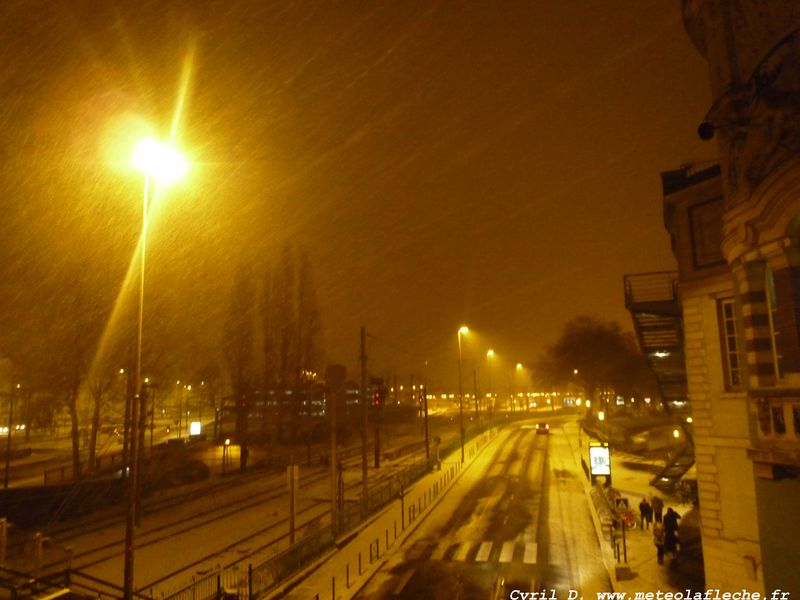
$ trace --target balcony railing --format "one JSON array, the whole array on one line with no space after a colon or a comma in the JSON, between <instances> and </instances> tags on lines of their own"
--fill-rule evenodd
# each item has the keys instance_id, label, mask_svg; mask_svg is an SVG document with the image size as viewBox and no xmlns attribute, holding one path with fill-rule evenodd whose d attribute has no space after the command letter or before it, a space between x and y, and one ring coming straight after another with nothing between
<instances>
[{"instance_id":1,"label":"balcony railing","mask_svg":"<svg viewBox=\"0 0 800 600\"><path fill-rule=\"evenodd\" d=\"M775 466L797 472L800 468L800 393L792 396L784 395L763 395L751 397L750 414L755 423L756 434L749 455L755 462Z\"/></svg>"},{"instance_id":2,"label":"balcony railing","mask_svg":"<svg viewBox=\"0 0 800 600\"><path fill-rule=\"evenodd\" d=\"M761 397L756 400L755 409L758 428L758 439L763 442L773 444L788 442L795 445L800 443L800 397L792 398L775 398Z\"/></svg>"},{"instance_id":3,"label":"balcony railing","mask_svg":"<svg viewBox=\"0 0 800 600\"><path fill-rule=\"evenodd\" d=\"M624 276L626 307L630 309L633 305L663 302L671 302L677 300L677 293L678 273L673 271L636 274Z\"/></svg>"}]
</instances>

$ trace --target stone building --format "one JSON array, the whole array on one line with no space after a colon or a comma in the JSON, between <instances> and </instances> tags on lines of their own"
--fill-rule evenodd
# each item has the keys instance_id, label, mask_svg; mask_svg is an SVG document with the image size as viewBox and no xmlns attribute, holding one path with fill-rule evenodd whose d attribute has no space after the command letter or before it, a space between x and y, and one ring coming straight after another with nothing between
<instances>
[{"instance_id":1,"label":"stone building","mask_svg":"<svg viewBox=\"0 0 800 600\"><path fill-rule=\"evenodd\" d=\"M690 166L663 174L665 221L678 260L688 392L691 404L707 588L769 592L777 588L800 594L800 322L800 2L794 0L682 0L684 25L693 43L708 61L713 102L698 133L718 145L719 165Z\"/></svg>"}]
</instances>

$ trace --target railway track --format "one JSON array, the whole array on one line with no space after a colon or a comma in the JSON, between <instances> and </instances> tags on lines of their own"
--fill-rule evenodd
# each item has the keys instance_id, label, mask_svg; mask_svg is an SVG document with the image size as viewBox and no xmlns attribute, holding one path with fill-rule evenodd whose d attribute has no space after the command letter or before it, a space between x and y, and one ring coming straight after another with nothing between
<instances>
[{"instance_id":1,"label":"railway track","mask_svg":"<svg viewBox=\"0 0 800 600\"><path fill-rule=\"evenodd\" d=\"M272 474L266 477L264 470L234 475L224 481L209 483L163 497L151 497L142 504L142 523L160 521L157 525L144 527L137 533L136 552L153 551L168 540L253 511L263 511L264 507L277 502L286 495L286 484L282 475ZM274 511L272 518L261 521L244 535L210 550L138 587L143 590L173 587L180 581L186 582L193 576L209 570L209 564L227 568L256 557L263 560L288 545L288 518ZM59 544L73 547L72 562L75 569L88 573L104 568L124 555L124 512L118 508L111 513L55 526L48 530L48 535ZM313 488L328 480L330 472L322 466L306 471L300 478L301 501L298 506L296 526L298 530L313 522L327 524L330 518L330 504L326 494L313 498ZM370 485L378 485L392 479L402 464L424 456L424 450L384 464L377 477L371 478ZM353 471L360 472L361 456L352 456L342 461L344 469L351 472L352 480L345 484L345 496L361 487L360 477L356 477ZM247 546L247 553L242 553L241 546ZM172 512L176 513L174 517L164 517Z\"/></svg>"}]
</instances>

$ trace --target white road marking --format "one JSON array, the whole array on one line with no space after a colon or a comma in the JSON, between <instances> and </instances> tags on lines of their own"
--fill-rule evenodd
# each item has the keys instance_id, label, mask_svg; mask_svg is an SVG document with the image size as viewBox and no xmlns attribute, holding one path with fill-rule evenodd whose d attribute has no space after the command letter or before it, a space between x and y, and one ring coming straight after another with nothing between
<instances>
[{"instance_id":1,"label":"white road marking","mask_svg":"<svg viewBox=\"0 0 800 600\"><path fill-rule=\"evenodd\" d=\"M514 549L514 541L508 541L503 543L499 559L499 562L509 562L513 559Z\"/></svg>"},{"instance_id":2,"label":"white road marking","mask_svg":"<svg viewBox=\"0 0 800 600\"><path fill-rule=\"evenodd\" d=\"M465 542L460 545L453 559L459 561L464 561L471 547L471 542Z\"/></svg>"},{"instance_id":3,"label":"white road marking","mask_svg":"<svg viewBox=\"0 0 800 600\"><path fill-rule=\"evenodd\" d=\"M431 557L432 560L442 560L450 546L450 544L445 542L441 542L436 548L432 554Z\"/></svg>"},{"instance_id":4,"label":"white road marking","mask_svg":"<svg viewBox=\"0 0 800 600\"><path fill-rule=\"evenodd\" d=\"M416 569L411 569L399 579L395 588L392 595L400 595L407 584L414 574Z\"/></svg>"},{"instance_id":5,"label":"white road marking","mask_svg":"<svg viewBox=\"0 0 800 600\"><path fill-rule=\"evenodd\" d=\"M523 561L525 563L532 564L536 563L537 553L537 545L535 542L525 543L525 549Z\"/></svg>"},{"instance_id":6,"label":"white road marking","mask_svg":"<svg viewBox=\"0 0 800 600\"><path fill-rule=\"evenodd\" d=\"M485 541L481 543L481 544L477 554L475 560L479 562L483 562L488 560L494 542L489 541Z\"/></svg>"}]
</instances>

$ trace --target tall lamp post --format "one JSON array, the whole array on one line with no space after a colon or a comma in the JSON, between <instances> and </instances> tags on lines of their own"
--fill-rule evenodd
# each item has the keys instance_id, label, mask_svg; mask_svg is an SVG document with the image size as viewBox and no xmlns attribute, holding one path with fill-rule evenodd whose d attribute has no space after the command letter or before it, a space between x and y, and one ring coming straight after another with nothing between
<instances>
[{"instance_id":1,"label":"tall lamp post","mask_svg":"<svg viewBox=\"0 0 800 600\"><path fill-rule=\"evenodd\" d=\"M487 408L491 419L494 409L494 399L492 391L492 360L495 355L494 349L489 349L486 354L487 364L487 383L488 403Z\"/></svg>"},{"instance_id":2,"label":"tall lamp post","mask_svg":"<svg viewBox=\"0 0 800 600\"><path fill-rule=\"evenodd\" d=\"M146 411L145 397L142 393L142 379L141 370L143 323L144 285L148 215L150 204L150 187L151 179L160 184L167 184L178 180L184 175L188 167L186 159L173 147L149 138L139 142L134 148L132 157L134 166L144 175L144 183L142 213L142 226L140 235L139 294L138 304L134 396L131 412L131 419L128 461L129 478L127 493L124 564L124 582L123 591L125 600L132 600L134 596L134 561L135 529L139 498L139 457L140 453L138 423L140 411Z\"/></svg>"},{"instance_id":3,"label":"tall lamp post","mask_svg":"<svg viewBox=\"0 0 800 600\"><path fill-rule=\"evenodd\" d=\"M461 335L469 332L468 327L462 325L457 332L458 346L458 369L459 391L460 430L461 446L461 462L464 463L465 457L464 442L465 444L465 433L463 417L463 393L462 370L462 350Z\"/></svg>"}]
</instances>

